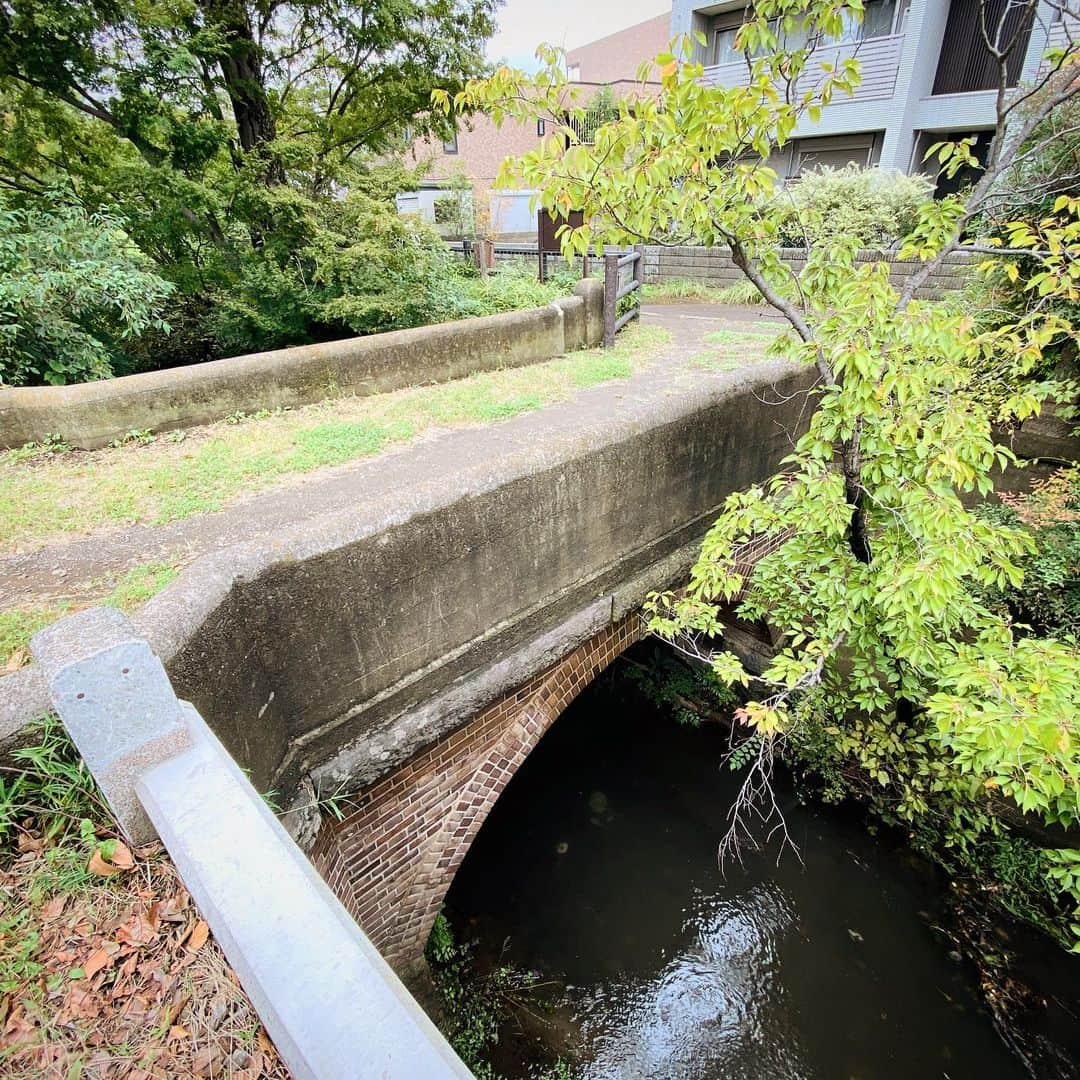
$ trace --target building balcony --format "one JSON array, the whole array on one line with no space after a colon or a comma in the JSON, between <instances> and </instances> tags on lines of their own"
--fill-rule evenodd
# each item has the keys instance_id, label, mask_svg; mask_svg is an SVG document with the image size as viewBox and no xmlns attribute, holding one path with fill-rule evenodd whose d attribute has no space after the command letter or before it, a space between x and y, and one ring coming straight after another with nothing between
<instances>
[{"instance_id":1,"label":"building balcony","mask_svg":"<svg viewBox=\"0 0 1080 1080\"><path fill-rule=\"evenodd\" d=\"M822 47L814 51L799 82L800 90L805 91L815 88L823 78L820 68L821 63L837 64L849 58L856 58L860 61L861 82L851 97L841 94L833 99L837 103L888 99L894 96L904 34L895 34ZM734 87L748 84L748 69L745 60L705 67L703 81L711 86Z\"/></svg>"}]
</instances>

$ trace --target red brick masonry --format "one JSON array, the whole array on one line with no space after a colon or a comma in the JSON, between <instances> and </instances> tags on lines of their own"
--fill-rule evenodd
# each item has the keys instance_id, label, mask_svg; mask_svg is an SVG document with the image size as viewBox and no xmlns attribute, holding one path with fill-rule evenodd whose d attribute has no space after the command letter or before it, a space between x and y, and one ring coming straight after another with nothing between
<instances>
[{"instance_id":1,"label":"red brick masonry","mask_svg":"<svg viewBox=\"0 0 1080 1080\"><path fill-rule=\"evenodd\" d=\"M498 796L547 729L585 686L616 657L645 634L641 616L635 612L593 636L554 666L490 706L362 792L351 803L344 821L324 820L312 854L314 864L385 958L399 971L408 971L419 962L429 932L456 872Z\"/></svg>"}]
</instances>

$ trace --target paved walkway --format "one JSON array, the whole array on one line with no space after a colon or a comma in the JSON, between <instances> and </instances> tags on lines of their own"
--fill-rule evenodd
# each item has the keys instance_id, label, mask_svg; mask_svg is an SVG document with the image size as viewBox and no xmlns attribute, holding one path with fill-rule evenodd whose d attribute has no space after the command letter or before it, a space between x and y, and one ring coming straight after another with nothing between
<instances>
[{"instance_id":1,"label":"paved walkway","mask_svg":"<svg viewBox=\"0 0 1080 1080\"><path fill-rule=\"evenodd\" d=\"M672 394L688 382L718 378L763 354L770 330L780 327L765 309L703 304L646 305L642 316L647 324L669 329L672 343L628 379L611 381L576 393L570 398L495 424L432 431L373 456L346 465L289 477L273 487L236 500L224 509L164 524L114 527L86 536L58 539L37 551L0 558L0 610L64 599L76 605L92 603L102 592L99 582L151 561L185 565L198 557L261 536L271 537L299 519L332 513L385 492L407 490L455 469L455 462L473 462L542 439L551 426L580 431L608 413L613 402L628 398ZM708 357L725 353L722 338L730 338L729 354L722 367L709 368ZM744 335L762 333L761 347Z\"/></svg>"}]
</instances>

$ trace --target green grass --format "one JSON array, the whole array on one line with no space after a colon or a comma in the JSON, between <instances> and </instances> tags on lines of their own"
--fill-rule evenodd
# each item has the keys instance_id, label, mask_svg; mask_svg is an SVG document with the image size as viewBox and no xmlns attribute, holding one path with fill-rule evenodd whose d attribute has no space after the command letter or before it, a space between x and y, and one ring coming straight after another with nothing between
<instances>
[{"instance_id":1,"label":"green grass","mask_svg":"<svg viewBox=\"0 0 1080 1080\"><path fill-rule=\"evenodd\" d=\"M178 574L177 568L165 563L148 563L134 568L122 575L110 589L108 583L96 583L88 587L77 601L64 600L10 608L0 612L0 675L7 668L13 669L24 663L31 637L39 630L77 608L99 603L129 612L166 587Z\"/></svg>"},{"instance_id":2,"label":"green grass","mask_svg":"<svg viewBox=\"0 0 1080 1080\"><path fill-rule=\"evenodd\" d=\"M532 411L598 383L627 377L671 338L658 327L636 326L621 334L614 349L582 351L539 364L481 374L453 382L361 398L343 397L292 411L252 417L238 417L186 433L185 437L159 437L148 443L134 442L93 452L15 451L0 455L0 548L35 546L64 534L85 533L133 523L157 525L220 509L236 497L263 489L279 480L371 456L434 427L491 422ZM8 613L21 640L34 615Z\"/></svg>"},{"instance_id":3,"label":"green grass","mask_svg":"<svg viewBox=\"0 0 1080 1080\"><path fill-rule=\"evenodd\" d=\"M745 328L712 331L703 336L703 343L709 347L691 358L689 366L714 372L724 372L733 371L768 358L770 345L781 335L783 328L773 324L749 325Z\"/></svg>"},{"instance_id":4,"label":"green grass","mask_svg":"<svg viewBox=\"0 0 1080 1080\"><path fill-rule=\"evenodd\" d=\"M675 278L643 286L643 301L655 303L690 302L719 302L721 290L700 280Z\"/></svg>"},{"instance_id":5,"label":"green grass","mask_svg":"<svg viewBox=\"0 0 1080 1080\"><path fill-rule=\"evenodd\" d=\"M752 283L746 280L721 288L696 279L671 279L663 282L646 285L644 289L644 298L645 302L662 303L689 302L718 303L739 305L764 304L763 300Z\"/></svg>"}]
</instances>

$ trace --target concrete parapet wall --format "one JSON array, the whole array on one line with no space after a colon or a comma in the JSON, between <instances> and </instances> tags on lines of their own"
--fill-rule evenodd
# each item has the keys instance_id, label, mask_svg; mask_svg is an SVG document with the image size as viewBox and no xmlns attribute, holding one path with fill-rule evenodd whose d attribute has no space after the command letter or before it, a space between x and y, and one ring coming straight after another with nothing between
<instances>
[{"instance_id":1,"label":"concrete parapet wall","mask_svg":"<svg viewBox=\"0 0 1080 1080\"><path fill-rule=\"evenodd\" d=\"M461 430L360 467L364 490L337 514L204 557L137 613L134 624L161 658L177 692L192 701L260 790L276 789L287 801L301 779L352 748L363 752L339 774L370 783L532 675L547 668L581 640L566 630L508 667L480 680L476 676L597 602L615 608L616 593L630 580L639 581L625 605L677 579L686 568L665 562L700 539L727 495L771 474L806 419L808 372L796 364L777 361L664 389L663 393L585 396L570 426L549 409L482 430ZM24 725L48 707L36 664L0 680L0 741L17 740ZM457 695L431 710L429 703L450 691Z\"/></svg>"},{"instance_id":2,"label":"concrete parapet wall","mask_svg":"<svg viewBox=\"0 0 1080 1080\"><path fill-rule=\"evenodd\" d=\"M584 285L577 294L545 307L327 343L246 355L178 368L68 386L0 388L0 447L16 447L57 434L74 447L101 447L133 430L165 431L213 422L236 412L299 406L341 394L368 395L420 384L443 382L490 370L527 365L599 343L600 338L586 334L593 321L590 306L602 305L602 295Z\"/></svg>"},{"instance_id":3,"label":"concrete parapet wall","mask_svg":"<svg viewBox=\"0 0 1080 1080\"><path fill-rule=\"evenodd\" d=\"M744 281L745 277L732 261L728 248L647 246L645 250L645 282L653 284L668 280L691 279L721 288ZM969 257L961 252L950 257L916 294L919 299L940 299L945 293L962 288L970 277L971 265ZM916 261L898 259L894 252L867 250L859 253L856 260L862 263L885 262L889 264L890 278L895 286L902 286L905 279L921 265ZM806 251L795 248L781 248L780 253L781 260L797 274L806 264Z\"/></svg>"}]
</instances>

